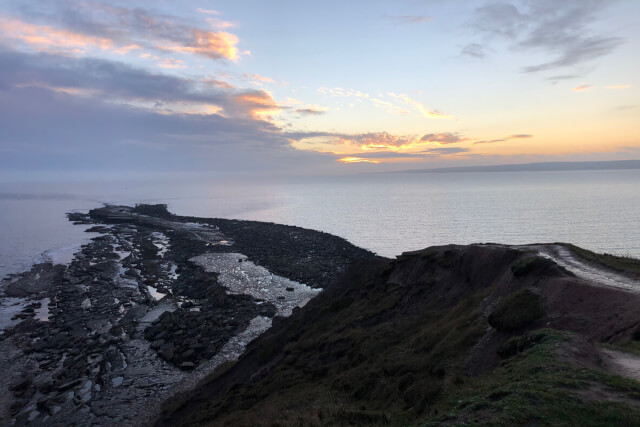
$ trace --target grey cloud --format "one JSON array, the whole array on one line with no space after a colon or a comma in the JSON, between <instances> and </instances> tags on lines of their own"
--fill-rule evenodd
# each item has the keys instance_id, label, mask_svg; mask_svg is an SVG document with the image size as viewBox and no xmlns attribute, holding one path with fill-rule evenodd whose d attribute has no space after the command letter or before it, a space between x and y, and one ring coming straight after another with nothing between
<instances>
[{"instance_id":1,"label":"grey cloud","mask_svg":"<svg viewBox=\"0 0 640 427\"><path fill-rule=\"evenodd\" d=\"M530 134L514 134L500 139L487 140L483 140L477 141L473 143L474 145L479 144L485 144L498 142L502 142L514 139L524 139L531 138L534 136Z\"/></svg>"},{"instance_id":2,"label":"grey cloud","mask_svg":"<svg viewBox=\"0 0 640 427\"><path fill-rule=\"evenodd\" d=\"M481 45L477 43L471 43L465 46L464 46L461 52L461 55L480 59L486 56L485 48Z\"/></svg>"},{"instance_id":3,"label":"grey cloud","mask_svg":"<svg viewBox=\"0 0 640 427\"><path fill-rule=\"evenodd\" d=\"M520 13L517 7L509 3L503 2L499 2L479 7L476 10L471 25L479 33L511 38L518 36L523 29L528 23L528 19L527 15Z\"/></svg>"},{"instance_id":4,"label":"grey cloud","mask_svg":"<svg viewBox=\"0 0 640 427\"><path fill-rule=\"evenodd\" d=\"M558 58L555 60L536 65L524 67L523 72L531 73L549 70L562 67L572 66L601 57L610 53L623 41L618 37L600 37L582 38L574 37L562 46L560 44L554 45L547 43L541 43L533 46L544 48L549 51L557 52Z\"/></svg>"},{"instance_id":5,"label":"grey cloud","mask_svg":"<svg viewBox=\"0 0 640 427\"><path fill-rule=\"evenodd\" d=\"M306 115L321 115L326 113L326 111L312 108L300 108L295 110L295 112Z\"/></svg>"},{"instance_id":6,"label":"grey cloud","mask_svg":"<svg viewBox=\"0 0 640 427\"><path fill-rule=\"evenodd\" d=\"M425 134L420 140L424 142L426 141L437 142L443 144L449 144L463 142L469 140L466 138L462 138L456 133L445 132L447 133L441 133L435 134L433 133L429 134Z\"/></svg>"},{"instance_id":7,"label":"grey cloud","mask_svg":"<svg viewBox=\"0 0 640 427\"><path fill-rule=\"evenodd\" d=\"M472 151L468 148L458 147L436 147L438 148L433 148L426 150L424 150L420 153L435 155L458 154Z\"/></svg>"},{"instance_id":8,"label":"grey cloud","mask_svg":"<svg viewBox=\"0 0 640 427\"><path fill-rule=\"evenodd\" d=\"M241 116L250 115L253 109L273 106L274 100L263 90L239 90L233 91L196 80L155 73L132 67L121 63L96 59L83 59L46 54L28 54L4 50L0 50L0 89L19 86L40 85L99 91L96 96L103 100L130 101L150 101L159 108L167 103L184 103L213 104L219 106L232 115Z\"/></svg>"},{"instance_id":9,"label":"grey cloud","mask_svg":"<svg viewBox=\"0 0 640 427\"><path fill-rule=\"evenodd\" d=\"M557 75L546 78L546 80L548 80L555 84L557 82L563 80L570 80L579 78L580 76L576 74L567 74L563 75Z\"/></svg>"},{"instance_id":10,"label":"grey cloud","mask_svg":"<svg viewBox=\"0 0 640 427\"><path fill-rule=\"evenodd\" d=\"M289 146L289 139L274 124L253 118L248 113L225 117L215 114L161 114L150 108L141 108L116 100L145 99L172 102L218 102L225 106L251 109L252 105L241 107L236 99L247 92L236 92L226 96L215 91L198 92L191 80L149 73L119 64L93 60L81 60L51 55L30 55L0 50L0 153L0 170L102 169L107 170L261 170L275 168L309 167L332 163L332 159L321 155L296 151ZM51 90L50 85L99 90L108 95L82 96Z\"/></svg>"},{"instance_id":11,"label":"grey cloud","mask_svg":"<svg viewBox=\"0 0 640 427\"><path fill-rule=\"evenodd\" d=\"M479 35L485 36L488 44L494 38L507 40L513 49L523 49L546 54L552 59L536 64L524 67L522 72L531 73L566 68L576 67L595 60L610 53L624 41L620 37L595 33L591 28L591 24L596 21L600 12L611 3L603 0L538 0L523 3L518 6L512 2L499 2L477 8L471 25ZM550 80L558 80L562 78L555 77Z\"/></svg>"},{"instance_id":12,"label":"grey cloud","mask_svg":"<svg viewBox=\"0 0 640 427\"><path fill-rule=\"evenodd\" d=\"M398 15L396 16L387 16L386 18L398 24L413 24L429 22L431 21L431 17L424 15Z\"/></svg>"}]
</instances>

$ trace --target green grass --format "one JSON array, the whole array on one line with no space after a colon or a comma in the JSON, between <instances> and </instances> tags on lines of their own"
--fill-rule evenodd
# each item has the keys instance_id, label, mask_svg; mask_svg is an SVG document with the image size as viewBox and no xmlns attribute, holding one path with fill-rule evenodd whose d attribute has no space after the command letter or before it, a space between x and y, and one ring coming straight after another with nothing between
<instances>
[{"instance_id":1,"label":"green grass","mask_svg":"<svg viewBox=\"0 0 640 427\"><path fill-rule=\"evenodd\" d=\"M427 426L447 424L454 425L536 425L619 426L640 424L640 410L621 401L591 400L578 392L594 388L611 392L611 396L622 396L631 399L637 398L640 387L638 382L592 370L579 368L558 356L559 350L569 344L569 334L551 330L537 330L519 339L536 342L518 354L504 360L501 365L489 375L476 378L468 378L463 386L449 394L422 424Z\"/></svg>"},{"instance_id":2,"label":"green grass","mask_svg":"<svg viewBox=\"0 0 640 427\"><path fill-rule=\"evenodd\" d=\"M544 315L544 311L541 305L540 297L536 294L527 289L522 289L507 296L500 301L492 313L488 316L488 321L490 325L501 331L516 331L528 326L536 320L540 318Z\"/></svg>"},{"instance_id":3,"label":"green grass","mask_svg":"<svg viewBox=\"0 0 640 427\"><path fill-rule=\"evenodd\" d=\"M587 261L598 263L605 266L618 271L635 273L640 274L640 260L632 257L620 256L605 253L603 254L593 252L579 247L572 244L565 244L566 247L570 249L573 253Z\"/></svg>"}]
</instances>

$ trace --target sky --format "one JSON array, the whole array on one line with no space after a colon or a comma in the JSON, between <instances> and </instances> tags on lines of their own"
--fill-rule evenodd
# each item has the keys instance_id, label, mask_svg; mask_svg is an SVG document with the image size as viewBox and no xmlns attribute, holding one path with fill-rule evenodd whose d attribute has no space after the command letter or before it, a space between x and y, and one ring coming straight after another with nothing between
<instances>
[{"instance_id":1,"label":"sky","mask_svg":"<svg viewBox=\"0 0 640 427\"><path fill-rule=\"evenodd\" d=\"M0 176L44 176L63 173L192 172L287 175L338 174L456 166L557 161L640 159L640 0L377 1L373 0L331 1L147 1L3 0L0 7Z\"/></svg>"}]
</instances>

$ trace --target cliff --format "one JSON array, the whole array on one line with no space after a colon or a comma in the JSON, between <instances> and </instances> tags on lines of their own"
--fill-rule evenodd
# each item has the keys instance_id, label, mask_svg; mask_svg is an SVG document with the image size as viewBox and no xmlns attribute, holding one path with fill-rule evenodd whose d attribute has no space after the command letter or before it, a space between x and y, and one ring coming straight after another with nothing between
<instances>
[{"instance_id":1,"label":"cliff","mask_svg":"<svg viewBox=\"0 0 640 427\"><path fill-rule=\"evenodd\" d=\"M636 288L640 261L625 259L623 272L610 270L612 257L603 257L565 244L512 247L498 245L442 246L404 254L395 260L375 259L355 262L317 297L250 344L238 362L225 365L200 384L196 391L175 397L167 406L159 425L451 425L474 423L496 425L549 425L553 424L616 425L640 423L640 352L640 288Z\"/></svg>"}]
</instances>

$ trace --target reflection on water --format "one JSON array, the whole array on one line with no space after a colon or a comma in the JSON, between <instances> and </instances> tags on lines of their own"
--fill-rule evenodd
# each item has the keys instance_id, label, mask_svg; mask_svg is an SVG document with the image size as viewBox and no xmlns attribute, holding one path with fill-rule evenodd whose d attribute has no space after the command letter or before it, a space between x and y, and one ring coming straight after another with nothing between
<instances>
[{"instance_id":1,"label":"reflection on water","mask_svg":"<svg viewBox=\"0 0 640 427\"><path fill-rule=\"evenodd\" d=\"M495 242L517 244L540 242L569 241L593 250L640 256L640 170L611 171L535 172L361 175L346 177L305 178L287 181L198 179L191 178L138 181L129 180L84 184L79 183L0 185L0 275L25 269L38 254L80 244L87 237L82 226L72 226L63 215L73 209L85 210L99 205L100 201L114 203L165 202L173 212L183 215L248 219L277 222L321 230L344 237L353 243L386 256L394 256L404 251L450 243Z\"/></svg>"}]
</instances>

